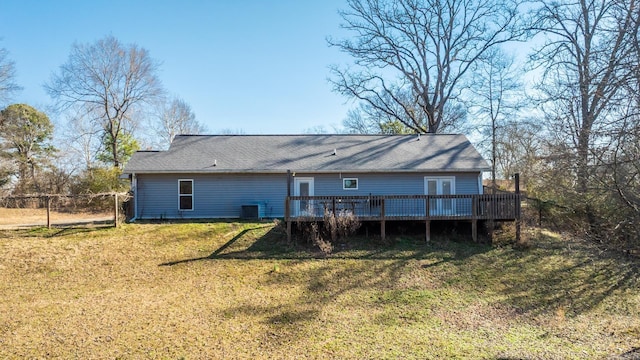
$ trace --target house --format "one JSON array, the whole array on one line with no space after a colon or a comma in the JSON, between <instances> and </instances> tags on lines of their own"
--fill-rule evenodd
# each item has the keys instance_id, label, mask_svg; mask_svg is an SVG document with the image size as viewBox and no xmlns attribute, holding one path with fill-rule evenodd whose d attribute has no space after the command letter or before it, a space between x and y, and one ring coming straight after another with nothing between
<instances>
[{"instance_id":1,"label":"house","mask_svg":"<svg viewBox=\"0 0 640 360\"><path fill-rule=\"evenodd\" d=\"M137 151L123 170L130 176L134 202L134 219L175 219L255 217L292 219L303 216L321 216L326 209L350 211L364 220L390 220L466 218L477 217L482 211L475 211L476 196L482 194L482 173L490 167L464 135L428 134L421 135L181 135L176 137L167 151Z\"/></svg>"}]
</instances>

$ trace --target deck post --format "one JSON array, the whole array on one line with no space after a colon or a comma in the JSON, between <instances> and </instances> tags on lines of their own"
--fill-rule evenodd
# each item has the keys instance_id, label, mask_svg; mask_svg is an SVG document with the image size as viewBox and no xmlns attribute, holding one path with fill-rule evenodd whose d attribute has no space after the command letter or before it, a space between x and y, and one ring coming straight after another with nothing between
<instances>
[{"instance_id":1,"label":"deck post","mask_svg":"<svg viewBox=\"0 0 640 360\"><path fill-rule=\"evenodd\" d=\"M386 232L385 225L385 199L383 198L381 198L381 238L384 242L386 236L385 233Z\"/></svg>"},{"instance_id":2,"label":"deck post","mask_svg":"<svg viewBox=\"0 0 640 360\"><path fill-rule=\"evenodd\" d=\"M431 221L429 216L430 214L429 200L429 196L428 195L425 199L425 228L426 242L429 243L431 239L430 236L430 225Z\"/></svg>"},{"instance_id":3,"label":"deck post","mask_svg":"<svg viewBox=\"0 0 640 360\"><path fill-rule=\"evenodd\" d=\"M291 243L291 230L290 209L290 199L289 194L285 199L285 215L284 213L286 225L287 241Z\"/></svg>"},{"instance_id":4,"label":"deck post","mask_svg":"<svg viewBox=\"0 0 640 360\"><path fill-rule=\"evenodd\" d=\"M477 212L478 204L478 196L473 196L472 199L472 220L471 218L472 224L472 237L474 242L477 243L478 241L477 221L478 216Z\"/></svg>"},{"instance_id":5,"label":"deck post","mask_svg":"<svg viewBox=\"0 0 640 360\"><path fill-rule=\"evenodd\" d=\"M290 203L291 189L292 175L291 170L287 170L287 195L285 199L285 214L284 214L286 226L287 240L290 244L291 240L291 232L290 209Z\"/></svg>"},{"instance_id":6,"label":"deck post","mask_svg":"<svg viewBox=\"0 0 640 360\"><path fill-rule=\"evenodd\" d=\"M478 241L478 236L477 223L477 219L473 219L471 220L472 224L472 238L474 243L477 243Z\"/></svg>"},{"instance_id":7,"label":"deck post","mask_svg":"<svg viewBox=\"0 0 640 360\"><path fill-rule=\"evenodd\" d=\"M521 238L521 215L520 192L520 182L519 173L514 173L515 187L515 210L516 232L516 244L520 244Z\"/></svg>"},{"instance_id":8,"label":"deck post","mask_svg":"<svg viewBox=\"0 0 640 360\"><path fill-rule=\"evenodd\" d=\"M431 220L427 219L425 222L426 241L426 243L430 243L431 238L430 237L430 226Z\"/></svg>"}]
</instances>

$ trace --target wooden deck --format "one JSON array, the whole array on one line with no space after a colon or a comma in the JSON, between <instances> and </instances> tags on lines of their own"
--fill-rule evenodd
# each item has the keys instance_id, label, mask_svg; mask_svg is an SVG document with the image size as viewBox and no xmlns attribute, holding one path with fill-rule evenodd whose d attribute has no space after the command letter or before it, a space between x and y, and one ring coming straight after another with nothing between
<instances>
[{"instance_id":1,"label":"wooden deck","mask_svg":"<svg viewBox=\"0 0 640 360\"><path fill-rule=\"evenodd\" d=\"M385 221L425 221L426 239L430 241L430 223L435 220L454 221L464 220L472 222L472 232L473 240L477 242L477 222L486 220L497 221L517 221L520 217L520 193L500 193L499 194L467 195L388 195L380 196L376 195L368 196L290 196L285 199L285 218L288 236L291 236L291 221L317 221L322 220L326 212L337 214L344 213L352 214L362 221L381 221L381 236L385 238Z\"/></svg>"}]
</instances>

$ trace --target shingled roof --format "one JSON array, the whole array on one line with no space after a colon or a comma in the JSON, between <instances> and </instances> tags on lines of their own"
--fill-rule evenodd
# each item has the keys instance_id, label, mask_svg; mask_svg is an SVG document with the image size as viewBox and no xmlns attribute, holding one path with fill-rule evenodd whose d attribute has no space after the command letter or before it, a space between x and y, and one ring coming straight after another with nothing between
<instances>
[{"instance_id":1,"label":"shingled roof","mask_svg":"<svg viewBox=\"0 0 640 360\"><path fill-rule=\"evenodd\" d=\"M283 173L288 170L302 172L431 172L446 172L485 171L490 170L487 163L464 135L428 134L419 136L415 135L178 135L167 151L140 151L135 153L125 167L124 173Z\"/></svg>"}]
</instances>

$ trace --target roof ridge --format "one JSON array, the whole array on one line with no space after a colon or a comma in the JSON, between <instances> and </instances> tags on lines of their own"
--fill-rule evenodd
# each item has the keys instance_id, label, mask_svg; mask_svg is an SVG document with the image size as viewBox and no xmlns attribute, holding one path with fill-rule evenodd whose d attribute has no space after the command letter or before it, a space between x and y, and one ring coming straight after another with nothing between
<instances>
[{"instance_id":1,"label":"roof ridge","mask_svg":"<svg viewBox=\"0 0 640 360\"><path fill-rule=\"evenodd\" d=\"M224 137L222 136L231 137L289 137L298 136L302 137L329 136L349 136L356 137L354 136L379 137L405 137L416 136L419 134L415 133L416 134L179 134L175 137ZM420 136L465 136L461 133L421 133Z\"/></svg>"}]
</instances>

